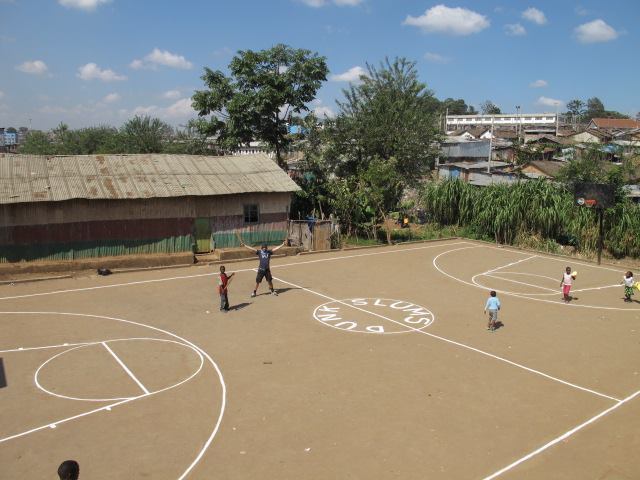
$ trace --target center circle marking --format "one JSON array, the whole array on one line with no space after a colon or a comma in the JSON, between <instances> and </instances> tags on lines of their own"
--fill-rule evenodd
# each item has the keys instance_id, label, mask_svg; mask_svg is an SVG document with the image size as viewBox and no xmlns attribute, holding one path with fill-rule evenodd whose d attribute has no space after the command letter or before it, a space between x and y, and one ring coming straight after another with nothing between
<instances>
[{"instance_id":1,"label":"center circle marking","mask_svg":"<svg viewBox=\"0 0 640 480\"><path fill-rule=\"evenodd\" d=\"M35 372L34 379L36 386L41 390L49 395L64 399L70 400L94 402L103 402L129 400L172 389L185 383L193 378L202 370L204 363L204 358L198 350L191 346L184 343L172 340L156 338L123 338L121 339L106 340L103 342L92 342L80 345L63 351L51 357L42 364ZM188 349L192 350L199 359L199 364L196 369L179 381L144 395L139 395L135 397L92 398L83 398L57 393L44 385L40 378L42 370L54 365L55 361L61 357L79 350L94 347L101 348L101 343L133 342L134 341L140 341L170 343Z\"/></svg>"},{"instance_id":2,"label":"center circle marking","mask_svg":"<svg viewBox=\"0 0 640 480\"><path fill-rule=\"evenodd\" d=\"M336 300L317 306L313 313L314 318L323 324L333 328L349 332L379 334L392 334L405 333L425 329L434 322L434 314L426 308L411 302L396 299L376 298L353 298L351 299Z\"/></svg>"}]
</instances>

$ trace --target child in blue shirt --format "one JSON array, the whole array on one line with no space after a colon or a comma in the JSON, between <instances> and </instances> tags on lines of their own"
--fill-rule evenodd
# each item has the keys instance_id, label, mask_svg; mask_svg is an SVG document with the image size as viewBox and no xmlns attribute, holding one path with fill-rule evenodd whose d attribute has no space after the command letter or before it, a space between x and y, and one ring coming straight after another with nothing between
<instances>
[{"instance_id":1,"label":"child in blue shirt","mask_svg":"<svg viewBox=\"0 0 640 480\"><path fill-rule=\"evenodd\" d=\"M487 300L484 311L485 315L489 311L489 318L487 328L487 330L494 331L496 327L498 315L501 305L496 293L497 292L492 290L488 299Z\"/></svg>"}]
</instances>

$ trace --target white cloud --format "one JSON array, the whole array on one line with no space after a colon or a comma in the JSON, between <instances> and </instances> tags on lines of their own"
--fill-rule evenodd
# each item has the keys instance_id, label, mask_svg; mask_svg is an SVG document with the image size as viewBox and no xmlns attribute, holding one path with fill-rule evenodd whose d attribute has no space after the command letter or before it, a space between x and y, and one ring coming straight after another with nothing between
<instances>
[{"instance_id":1,"label":"white cloud","mask_svg":"<svg viewBox=\"0 0 640 480\"><path fill-rule=\"evenodd\" d=\"M168 66L168 67L180 69L191 69L194 65L184 57L184 56L172 53L168 51L154 48L152 52L145 56L142 60L138 59L133 60L130 64L131 68L136 69L149 68L153 69L160 65Z\"/></svg>"},{"instance_id":2,"label":"white cloud","mask_svg":"<svg viewBox=\"0 0 640 480\"><path fill-rule=\"evenodd\" d=\"M64 114L69 113L69 110L63 107L46 105L38 109L38 112L44 114Z\"/></svg>"},{"instance_id":3,"label":"white cloud","mask_svg":"<svg viewBox=\"0 0 640 480\"><path fill-rule=\"evenodd\" d=\"M165 109L164 114L165 118L182 118L192 116L196 114L191 105L193 101L189 98L184 98L177 101Z\"/></svg>"},{"instance_id":4,"label":"white cloud","mask_svg":"<svg viewBox=\"0 0 640 480\"><path fill-rule=\"evenodd\" d=\"M318 8L326 6L332 3L338 6L356 6L362 4L365 0L298 0L302 3L306 5L314 8Z\"/></svg>"},{"instance_id":5,"label":"white cloud","mask_svg":"<svg viewBox=\"0 0 640 480\"><path fill-rule=\"evenodd\" d=\"M186 119L196 115L196 113L191 106L192 100L189 98L182 98L165 108L160 107L156 105L142 106L138 106L131 110L120 110L118 114L125 116L134 116L138 115L143 116L145 115L158 117L162 119L172 120L173 119Z\"/></svg>"},{"instance_id":6,"label":"white cloud","mask_svg":"<svg viewBox=\"0 0 640 480\"><path fill-rule=\"evenodd\" d=\"M104 82L121 81L126 80L127 76L116 74L112 69L102 69L95 63L92 62L78 68L77 77L87 81L97 79Z\"/></svg>"},{"instance_id":7,"label":"white cloud","mask_svg":"<svg viewBox=\"0 0 640 480\"><path fill-rule=\"evenodd\" d=\"M361 76L366 76L367 72L363 68L359 66L354 66L347 71L341 74L332 75L329 80L340 82L359 82Z\"/></svg>"},{"instance_id":8,"label":"white cloud","mask_svg":"<svg viewBox=\"0 0 640 480\"><path fill-rule=\"evenodd\" d=\"M335 113L330 107L321 105L314 108L313 111L316 117L320 119L327 118L335 118L336 114Z\"/></svg>"},{"instance_id":9,"label":"white cloud","mask_svg":"<svg viewBox=\"0 0 640 480\"><path fill-rule=\"evenodd\" d=\"M490 23L487 17L471 10L459 7L451 8L444 5L437 5L425 11L425 13L419 17L407 16L403 24L418 27L426 33L441 33L455 35L468 35L479 32L490 26Z\"/></svg>"},{"instance_id":10,"label":"white cloud","mask_svg":"<svg viewBox=\"0 0 640 480\"><path fill-rule=\"evenodd\" d=\"M126 114L132 116L159 116L160 107L153 105L148 106L138 106L134 108L134 109L130 111L126 111Z\"/></svg>"},{"instance_id":11,"label":"white cloud","mask_svg":"<svg viewBox=\"0 0 640 480\"><path fill-rule=\"evenodd\" d=\"M176 99L180 98L181 94L182 93L178 90L171 90L164 92L162 95L163 98L168 99Z\"/></svg>"},{"instance_id":12,"label":"white cloud","mask_svg":"<svg viewBox=\"0 0 640 480\"><path fill-rule=\"evenodd\" d=\"M58 0L58 3L63 6L69 8L75 8L87 11L93 11L99 6L108 3L112 0Z\"/></svg>"},{"instance_id":13,"label":"white cloud","mask_svg":"<svg viewBox=\"0 0 640 480\"><path fill-rule=\"evenodd\" d=\"M543 88L548 86L548 82L546 80L540 79L530 83L529 87L530 86L532 88Z\"/></svg>"},{"instance_id":14,"label":"white cloud","mask_svg":"<svg viewBox=\"0 0 640 480\"><path fill-rule=\"evenodd\" d=\"M122 98L121 97L118 93L111 93L107 95L101 100L105 103L113 103L118 101Z\"/></svg>"},{"instance_id":15,"label":"white cloud","mask_svg":"<svg viewBox=\"0 0 640 480\"><path fill-rule=\"evenodd\" d=\"M5 95L3 91L0 91L0 98L1 100L4 96Z\"/></svg>"},{"instance_id":16,"label":"white cloud","mask_svg":"<svg viewBox=\"0 0 640 480\"><path fill-rule=\"evenodd\" d=\"M145 65L143 61L138 59L135 59L129 64L130 68L135 69L140 69L145 68Z\"/></svg>"},{"instance_id":17,"label":"white cloud","mask_svg":"<svg viewBox=\"0 0 640 480\"><path fill-rule=\"evenodd\" d=\"M579 42L584 43L596 43L614 40L620 35L616 30L601 19L597 19L595 20L581 25L575 28L574 32Z\"/></svg>"},{"instance_id":18,"label":"white cloud","mask_svg":"<svg viewBox=\"0 0 640 480\"><path fill-rule=\"evenodd\" d=\"M433 52L428 52L424 54L424 58L428 61L434 63L442 63L440 64L448 63L450 62L450 58Z\"/></svg>"},{"instance_id":19,"label":"white cloud","mask_svg":"<svg viewBox=\"0 0 640 480\"><path fill-rule=\"evenodd\" d=\"M522 18L527 20L538 25L544 25L547 23L547 19L545 15L542 11L532 7L525 10L522 14Z\"/></svg>"},{"instance_id":20,"label":"white cloud","mask_svg":"<svg viewBox=\"0 0 640 480\"><path fill-rule=\"evenodd\" d=\"M537 99L536 103L539 105L549 107L559 107L565 104L565 102L561 100L551 98L543 96L541 96Z\"/></svg>"},{"instance_id":21,"label":"white cloud","mask_svg":"<svg viewBox=\"0 0 640 480\"><path fill-rule=\"evenodd\" d=\"M41 75L45 74L48 70L47 65L43 61L39 60L33 61L26 61L20 65L16 66L16 69L22 72L35 75Z\"/></svg>"},{"instance_id":22,"label":"white cloud","mask_svg":"<svg viewBox=\"0 0 640 480\"><path fill-rule=\"evenodd\" d=\"M505 31L507 35L512 36L521 36L526 35L526 29L519 23L515 23L517 24L506 24L505 27Z\"/></svg>"}]
</instances>

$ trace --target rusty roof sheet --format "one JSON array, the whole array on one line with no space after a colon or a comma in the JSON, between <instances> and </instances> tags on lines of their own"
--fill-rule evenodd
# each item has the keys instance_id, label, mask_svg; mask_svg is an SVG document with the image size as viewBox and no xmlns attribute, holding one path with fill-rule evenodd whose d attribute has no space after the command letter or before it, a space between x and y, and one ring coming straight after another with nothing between
<instances>
[{"instance_id":1,"label":"rusty roof sheet","mask_svg":"<svg viewBox=\"0 0 640 480\"><path fill-rule=\"evenodd\" d=\"M132 199L165 197L206 196L261 192L292 192L301 189L273 160L263 154L224 157L156 154L62 156L39 156L12 154L0 154L0 204L45 201L60 201L72 199Z\"/></svg>"}]
</instances>

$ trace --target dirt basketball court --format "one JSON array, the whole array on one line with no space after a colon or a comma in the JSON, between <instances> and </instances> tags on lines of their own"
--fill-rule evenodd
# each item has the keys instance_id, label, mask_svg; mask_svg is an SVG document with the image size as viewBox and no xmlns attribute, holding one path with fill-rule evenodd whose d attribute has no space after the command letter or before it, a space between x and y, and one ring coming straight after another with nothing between
<instances>
[{"instance_id":1,"label":"dirt basketball court","mask_svg":"<svg viewBox=\"0 0 640 480\"><path fill-rule=\"evenodd\" d=\"M81 479L493 479L640 479L640 302L623 303L622 270L463 240L449 241L272 259L272 270L279 297L268 295L264 283L256 298L250 298L257 260L227 265L227 272L238 272L230 286L231 313L218 313L217 265L0 286L0 462L3 478L54 478L59 462L71 458L80 462ZM499 291L501 329L487 332L483 308L489 287ZM558 283L567 264L578 271L571 304L562 302Z\"/></svg>"}]
</instances>

